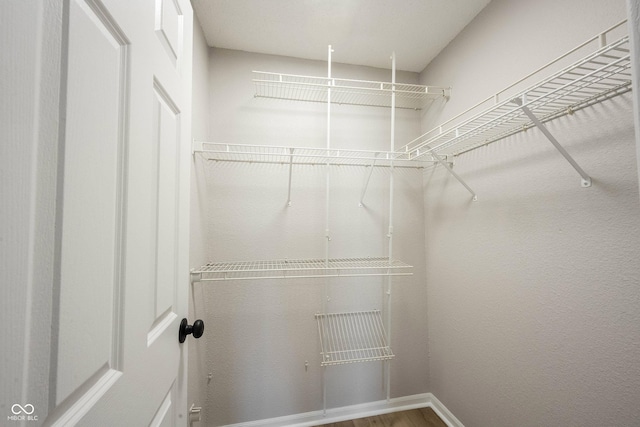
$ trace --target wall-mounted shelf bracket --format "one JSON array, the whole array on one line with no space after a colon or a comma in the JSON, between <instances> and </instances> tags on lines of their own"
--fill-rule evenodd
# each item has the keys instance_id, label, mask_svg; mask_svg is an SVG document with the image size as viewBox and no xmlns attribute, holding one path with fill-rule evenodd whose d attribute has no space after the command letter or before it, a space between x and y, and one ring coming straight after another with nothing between
<instances>
[{"instance_id":1,"label":"wall-mounted shelf bracket","mask_svg":"<svg viewBox=\"0 0 640 427\"><path fill-rule=\"evenodd\" d=\"M533 113L526 105L526 97L524 94L522 97L513 99L513 103L519 106L524 113L532 122L537 127L538 127L545 136L563 156L579 174L581 177L581 186L586 188L592 186L592 180L557 140L546 127Z\"/></svg>"},{"instance_id":2,"label":"wall-mounted shelf bracket","mask_svg":"<svg viewBox=\"0 0 640 427\"><path fill-rule=\"evenodd\" d=\"M368 172L365 181L361 195L359 205L360 207L364 207L364 203L363 202L369 183L370 179L376 163L379 153L376 153Z\"/></svg>"},{"instance_id":3,"label":"wall-mounted shelf bracket","mask_svg":"<svg viewBox=\"0 0 640 427\"><path fill-rule=\"evenodd\" d=\"M202 280L202 274L201 272L196 270L197 269L191 269L190 272L190 278L191 284L198 282Z\"/></svg>"},{"instance_id":4,"label":"wall-mounted shelf bracket","mask_svg":"<svg viewBox=\"0 0 640 427\"><path fill-rule=\"evenodd\" d=\"M196 152L200 152L203 151L204 147L204 146L203 142L193 140L191 149L192 148L191 152L192 156L195 156Z\"/></svg>"},{"instance_id":5,"label":"wall-mounted shelf bracket","mask_svg":"<svg viewBox=\"0 0 640 427\"><path fill-rule=\"evenodd\" d=\"M444 167L455 179L467 189L472 196L472 201L478 201L477 194L471 188L452 168L453 163L446 161L447 159L438 154L427 145L424 146L424 147L438 163ZM421 150L416 150L416 156L422 156Z\"/></svg>"}]
</instances>

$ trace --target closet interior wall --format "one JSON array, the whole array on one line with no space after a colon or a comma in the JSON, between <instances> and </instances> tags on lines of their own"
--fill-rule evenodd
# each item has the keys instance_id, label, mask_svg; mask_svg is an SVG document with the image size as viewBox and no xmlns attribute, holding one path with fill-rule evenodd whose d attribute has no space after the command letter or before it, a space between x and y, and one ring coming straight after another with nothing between
<instances>
[{"instance_id":1,"label":"closet interior wall","mask_svg":"<svg viewBox=\"0 0 640 427\"><path fill-rule=\"evenodd\" d=\"M479 202L470 202L468 193L441 168L425 172L425 228L429 339L429 389L463 424L484 427L559 425L637 425L640 415L640 303L640 210L631 93L625 94L548 122L547 127L594 180L591 188L580 187L580 178L537 128L532 128L455 158L454 170L477 191ZM454 90L450 102L424 116L421 124L425 132L625 18L625 0L542 0L537 2L493 0L421 74L423 83L447 78Z\"/></svg>"},{"instance_id":2,"label":"closet interior wall","mask_svg":"<svg viewBox=\"0 0 640 427\"><path fill-rule=\"evenodd\" d=\"M195 316L204 320L206 327L197 374L202 399L203 415L209 425L221 425L322 410L322 371L315 313L321 313L326 279L304 279L201 282L192 284ZM293 165L290 208L287 204L289 164L274 164L212 161L196 156L194 160L194 195L199 223L191 222L207 262L252 260L324 258L325 248L325 166ZM251 70L322 76L326 75L327 63L213 48L208 51L208 142L326 148L326 104L255 98ZM396 357L391 363L391 398L428 392L426 293L424 285L424 236L421 169L394 169L394 213L393 256L415 266L413 275L393 278L391 347ZM388 256L389 168L374 168L362 206L358 206L369 167L344 165L332 166L329 213L331 258ZM391 125L389 108L331 105L331 147L388 151ZM386 399L382 361L327 367L327 408L350 405ZM386 277L328 278L330 298L328 312L385 309ZM335 46L332 76L390 82L390 70L341 65L339 46ZM396 112L396 141L407 141L420 133L420 111L400 110ZM397 72L398 82L417 83L418 73ZM191 267L199 267L194 256Z\"/></svg>"}]
</instances>

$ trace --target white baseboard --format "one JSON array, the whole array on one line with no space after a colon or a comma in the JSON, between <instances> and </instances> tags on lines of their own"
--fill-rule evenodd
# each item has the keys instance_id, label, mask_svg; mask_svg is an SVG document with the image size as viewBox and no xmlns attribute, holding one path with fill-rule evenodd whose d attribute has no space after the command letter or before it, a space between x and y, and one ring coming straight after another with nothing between
<instances>
[{"instance_id":1,"label":"white baseboard","mask_svg":"<svg viewBox=\"0 0 640 427\"><path fill-rule=\"evenodd\" d=\"M248 422L228 425L223 427L307 427L332 423L348 420L419 408L431 407L442 420L450 427L465 427L432 393L421 394L378 401L344 407L327 409L325 415L322 410Z\"/></svg>"},{"instance_id":2,"label":"white baseboard","mask_svg":"<svg viewBox=\"0 0 640 427\"><path fill-rule=\"evenodd\" d=\"M430 406L442 420L446 423L448 427L464 427L464 425L455 417L451 411L442 404L432 393L427 393L430 397Z\"/></svg>"}]
</instances>

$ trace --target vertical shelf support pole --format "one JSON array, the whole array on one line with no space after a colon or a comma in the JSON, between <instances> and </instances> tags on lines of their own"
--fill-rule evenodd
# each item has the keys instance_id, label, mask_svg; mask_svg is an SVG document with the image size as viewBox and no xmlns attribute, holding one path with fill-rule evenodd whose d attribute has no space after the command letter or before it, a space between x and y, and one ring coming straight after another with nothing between
<instances>
[{"instance_id":1,"label":"vertical shelf support pole","mask_svg":"<svg viewBox=\"0 0 640 427\"><path fill-rule=\"evenodd\" d=\"M330 234L329 227L330 197L330 163L327 159L326 170L326 189L325 212L325 265L328 269L329 263L329 250ZM331 139L330 135L331 127L331 88L332 84L331 80L332 48L330 44L328 47L328 56L327 105L327 125L326 146L328 155L331 147ZM330 298L329 291L329 279L325 277L325 287L324 297L322 303L323 314L328 313L327 306ZM322 379L323 397L323 415L326 416L326 394L327 390L326 383L326 365L323 369Z\"/></svg>"},{"instance_id":2,"label":"vertical shelf support pole","mask_svg":"<svg viewBox=\"0 0 640 427\"><path fill-rule=\"evenodd\" d=\"M332 47L329 44L328 49L328 59L327 104L327 124L326 147L328 156L330 155L331 143L331 85L332 87L331 78ZM330 189L330 164L329 159L327 159L326 168L326 189L325 212L325 235L326 239L325 248L325 261L326 267L328 267L329 259L329 243L330 239L329 222L329 211L330 207L329 203Z\"/></svg>"},{"instance_id":3,"label":"vertical shelf support pole","mask_svg":"<svg viewBox=\"0 0 640 427\"><path fill-rule=\"evenodd\" d=\"M389 195L389 219L388 248L389 264L391 264L393 257L393 221L394 185L394 163L391 159L390 168ZM392 66L391 117L390 144L390 152L395 152L395 117L396 95L395 91L396 75L396 56L394 51L391 56ZM392 335L391 324L391 299L392 277L390 274L387 278L387 289L385 293L386 301L386 326L388 337L387 345L391 348L391 339ZM390 402L390 397L391 365L389 360L385 361L386 375L386 399Z\"/></svg>"},{"instance_id":4,"label":"vertical shelf support pole","mask_svg":"<svg viewBox=\"0 0 640 427\"><path fill-rule=\"evenodd\" d=\"M538 127L545 136L563 156L579 174L582 178L581 183L581 187L589 187L592 185L592 181L588 174L584 171L550 132L546 127L533 113L526 105L526 100L523 95L523 99L514 99L513 102L518 105L528 118L532 121L534 125Z\"/></svg>"},{"instance_id":5,"label":"vertical shelf support pole","mask_svg":"<svg viewBox=\"0 0 640 427\"><path fill-rule=\"evenodd\" d=\"M292 173L292 166L293 162L294 148L289 148L289 170L288 189L287 206L290 207L291 205L291 193Z\"/></svg>"}]
</instances>

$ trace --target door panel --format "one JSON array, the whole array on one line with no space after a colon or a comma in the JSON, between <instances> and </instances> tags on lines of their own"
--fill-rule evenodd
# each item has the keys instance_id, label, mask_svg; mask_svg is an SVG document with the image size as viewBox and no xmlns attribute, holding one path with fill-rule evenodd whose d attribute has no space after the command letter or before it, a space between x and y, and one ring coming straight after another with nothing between
<instances>
[{"instance_id":1,"label":"door panel","mask_svg":"<svg viewBox=\"0 0 640 427\"><path fill-rule=\"evenodd\" d=\"M60 279L62 284L60 296L60 329L58 339L58 378L56 392L56 404L61 402L89 381L96 382L111 369L119 369L120 364L118 348L122 345L121 313L122 309L122 264L124 260L123 211L125 204L123 188L126 173L124 161L127 141L124 131L127 114L126 95L128 84L126 40L107 11L95 4L73 1L70 5L70 22L74 23L69 32L68 94L64 162L64 178ZM86 102L86 94L90 94L97 102ZM67 356L82 352L81 359Z\"/></svg>"},{"instance_id":2,"label":"door panel","mask_svg":"<svg viewBox=\"0 0 640 427\"><path fill-rule=\"evenodd\" d=\"M174 406L175 398L175 383L174 383L162 401L161 404L149 425L151 427L170 427L174 426L173 420L175 420L175 404Z\"/></svg>"},{"instance_id":3,"label":"door panel","mask_svg":"<svg viewBox=\"0 0 640 427\"><path fill-rule=\"evenodd\" d=\"M183 15L180 6L176 0L156 0L155 4L156 10L156 17L155 26L156 32L168 56L174 65L179 64L179 58L181 54L181 50L183 35Z\"/></svg>"},{"instance_id":4,"label":"door panel","mask_svg":"<svg viewBox=\"0 0 640 427\"><path fill-rule=\"evenodd\" d=\"M54 339L58 342L51 364L56 406L43 425L101 425L170 426L186 424L186 345L178 344L179 321L186 316L189 280L188 257L188 218L191 82L191 39L192 11L188 0L133 1L109 0L69 0L67 69L62 191L58 321Z\"/></svg>"},{"instance_id":5,"label":"door panel","mask_svg":"<svg viewBox=\"0 0 640 427\"><path fill-rule=\"evenodd\" d=\"M179 208L179 177L178 173L180 165L180 112L176 104L158 81L154 81L154 111L153 120L156 172L156 244L155 275L153 316L149 342L166 328L176 316L176 284L178 280L178 257L177 248Z\"/></svg>"}]
</instances>

